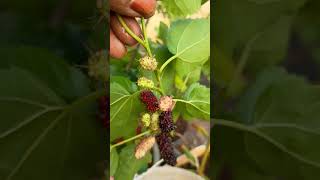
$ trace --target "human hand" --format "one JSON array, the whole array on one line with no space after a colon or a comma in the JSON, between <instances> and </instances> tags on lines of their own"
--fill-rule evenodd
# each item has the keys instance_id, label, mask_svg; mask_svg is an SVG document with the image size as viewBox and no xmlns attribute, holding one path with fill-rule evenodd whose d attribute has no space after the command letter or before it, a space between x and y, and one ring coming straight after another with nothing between
<instances>
[{"instance_id":1,"label":"human hand","mask_svg":"<svg viewBox=\"0 0 320 180\"><path fill-rule=\"evenodd\" d=\"M133 46L138 42L134 39L127 33L118 20L117 16L114 14L116 13L122 16L122 17L128 26L137 36L141 36L141 30L139 25L135 18L136 17L140 17L149 18L154 14L156 6L156 0L110 0L110 10L111 8L110 17L110 56L117 58L122 58L127 53L126 46Z\"/></svg>"}]
</instances>

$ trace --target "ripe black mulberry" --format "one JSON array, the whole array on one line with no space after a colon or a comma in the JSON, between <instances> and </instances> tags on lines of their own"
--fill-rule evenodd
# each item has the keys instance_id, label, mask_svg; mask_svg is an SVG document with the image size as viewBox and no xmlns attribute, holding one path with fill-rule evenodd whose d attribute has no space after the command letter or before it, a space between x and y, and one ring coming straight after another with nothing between
<instances>
[{"instance_id":1,"label":"ripe black mulberry","mask_svg":"<svg viewBox=\"0 0 320 180\"><path fill-rule=\"evenodd\" d=\"M162 157L166 163L172 166L176 165L176 160L177 158L175 154L174 155L174 150L172 144L172 140L169 134L170 133L160 133L160 134L156 136L156 140L159 146L161 158Z\"/></svg>"},{"instance_id":2,"label":"ripe black mulberry","mask_svg":"<svg viewBox=\"0 0 320 180\"><path fill-rule=\"evenodd\" d=\"M164 111L160 114L159 119L159 126L162 132L169 132L175 129L176 127L174 123L173 124L172 112L170 111Z\"/></svg>"}]
</instances>

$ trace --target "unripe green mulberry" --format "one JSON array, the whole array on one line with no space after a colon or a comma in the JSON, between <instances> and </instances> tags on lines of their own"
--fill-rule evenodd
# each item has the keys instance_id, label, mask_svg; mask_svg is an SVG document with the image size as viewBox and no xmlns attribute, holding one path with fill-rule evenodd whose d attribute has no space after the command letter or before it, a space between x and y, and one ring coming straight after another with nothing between
<instances>
[{"instance_id":1,"label":"unripe green mulberry","mask_svg":"<svg viewBox=\"0 0 320 180\"><path fill-rule=\"evenodd\" d=\"M145 127L149 127L151 122L151 117L149 113L146 113L142 116L141 121Z\"/></svg>"},{"instance_id":2,"label":"unripe green mulberry","mask_svg":"<svg viewBox=\"0 0 320 180\"><path fill-rule=\"evenodd\" d=\"M144 57L139 60L139 62L140 64L143 69L153 71L156 69L158 64L155 58L147 56Z\"/></svg>"},{"instance_id":3,"label":"unripe green mulberry","mask_svg":"<svg viewBox=\"0 0 320 180\"><path fill-rule=\"evenodd\" d=\"M159 115L156 111L156 113L153 113L151 117L150 129L153 131L157 131L159 128Z\"/></svg>"},{"instance_id":4,"label":"unripe green mulberry","mask_svg":"<svg viewBox=\"0 0 320 180\"><path fill-rule=\"evenodd\" d=\"M153 81L144 77L140 77L137 82L137 85L143 88L154 88L154 84Z\"/></svg>"}]
</instances>

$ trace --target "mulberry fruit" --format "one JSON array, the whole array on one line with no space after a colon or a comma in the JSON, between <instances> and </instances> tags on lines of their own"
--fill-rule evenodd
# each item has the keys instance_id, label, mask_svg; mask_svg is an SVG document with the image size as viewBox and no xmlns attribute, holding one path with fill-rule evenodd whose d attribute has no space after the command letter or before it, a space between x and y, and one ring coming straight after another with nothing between
<instances>
[{"instance_id":1,"label":"mulberry fruit","mask_svg":"<svg viewBox=\"0 0 320 180\"><path fill-rule=\"evenodd\" d=\"M155 112L159 109L158 102L152 102L154 103L149 103L147 104L147 108L149 112Z\"/></svg>"},{"instance_id":2,"label":"mulberry fruit","mask_svg":"<svg viewBox=\"0 0 320 180\"><path fill-rule=\"evenodd\" d=\"M153 113L151 117L150 129L153 131L157 131L159 128L159 115L156 111L156 113Z\"/></svg>"},{"instance_id":3,"label":"mulberry fruit","mask_svg":"<svg viewBox=\"0 0 320 180\"><path fill-rule=\"evenodd\" d=\"M149 127L150 126L151 118L150 114L146 113L143 115L142 114L141 122L143 123L144 127Z\"/></svg>"},{"instance_id":4,"label":"mulberry fruit","mask_svg":"<svg viewBox=\"0 0 320 180\"><path fill-rule=\"evenodd\" d=\"M173 100L171 96L162 96L159 101L159 107L161 111L172 111L172 110L174 106L175 105Z\"/></svg>"},{"instance_id":5,"label":"mulberry fruit","mask_svg":"<svg viewBox=\"0 0 320 180\"><path fill-rule=\"evenodd\" d=\"M145 156L146 153L152 148L155 143L155 137L151 136L149 137L147 137L141 140L141 141L136 147L135 151L135 155L136 159L140 159Z\"/></svg>"},{"instance_id":6,"label":"mulberry fruit","mask_svg":"<svg viewBox=\"0 0 320 180\"><path fill-rule=\"evenodd\" d=\"M162 132L169 132L175 129L176 128L173 122L172 113L171 111L164 111L160 114L159 119L159 126Z\"/></svg>"},{"instance_id":7,"label":"mulberry fruit","mask_svg":"<svg viewBox=\"0 0 320 180\"><path fill-rule=\"evenodd\" d=\"M100 80L104 82L107 82L109 78L108 65L108 53L105 51L99 51L88 60L88 75L91 77L97 79L95 80Z\"/></svg>"},{"instance_id":8,"label":"mulberry fruit","mask_svg":"<svg viewBox=\"0 0 320 180\"><path fill-rule=\"evenodd\" d=\"M139 62L140 64L143 69L153 71L156 69L158 64L155 58L147 56L144 57L139 60Z\"/></svg>"},{"instance_id":9,"label":"mulberry fruit","mask_svg":"<svg viewBox=\"0 0 320 180\"><path fill-rule=\"evenodd\" d=\"M156 112L159 108L157 97L150 91L142 91L140 94L140 100L144 103L145 103L147 108L149 112Z\"/></svg>"},{"instance_id":10,"label":"mulberry fruit","mask_svg":"<svg viewBox=\"0 0 320 180\"><path fill-rule=\"evenodd\" d=\"M146 88L151 88L149 89L154 88L154 84L152 80L149 79L144 77L140 77L137 82L137 84L139 87Z\"/></svg>"},{"instance_id":11,"label":"mulberry fruit","mask_svg":"<svg viewBox=\"0 0 320 180\"><path fill-rule=\"evenodd\" d=\"M166 163L172 166L176 165L176 158L177 158L174 152L172 144L172 140L169 134L170 133L162 133L156 136L156 140L159 146L161 158L162 157Z\"/></svg>"}]
</instances>

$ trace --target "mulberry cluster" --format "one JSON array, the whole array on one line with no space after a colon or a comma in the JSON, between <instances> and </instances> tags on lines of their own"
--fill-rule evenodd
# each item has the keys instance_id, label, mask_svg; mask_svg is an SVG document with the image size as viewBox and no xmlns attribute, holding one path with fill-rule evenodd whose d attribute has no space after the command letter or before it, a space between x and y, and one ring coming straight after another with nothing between
<instances>
[{"instance_id":1,"label":"mulberry cluster","mask_svg":"<svg viewBox=\"0 0 320 180\"><path fill-rule=\"evenodd\" d=\"M172 166L176 165L176 160L177 158L174 152L172 144L172 140L169 134L170 133L166 133L162 132L162 133L156 136L156 140L159 146L161 158L162 157L166 163Z\"/></svg>"},{"instance_id":2,"label":"mulberry cluster","mask_svg":"<svg viewBox=\"0 0 320 180\"><path fill-rule=\"evenodd\" d=\"M147 90L146 91L142 91L140 94L140 100L144 103L145 103L147 108L149 112L156 112L159 108L159 106L157 98L151 91Z\"/></svg>"},{"instance_id":3,"label":"mulberry cluster","mask_svg":"<svg viewBox=\"0 0 320 180\"><path fill-rule=\"evenodd\" d=\"M167 133L175 129L176 128L173 122L172 113L172 111L164 111L160 114L159 119L159 126L162 132L166 132Z\"/></svg>"},{"instance_id":4,"label":"mulberry cluster","mask_svg":"<svg viewBox=\"0 0 320 180\"><path fill-rule=\"evenodd\" d=\"M101 121L103 125L103 127L108 128L109 128L110 123L107 110L108 108L109 101L107 97L108 96L102 96L104 97L100 98L99 103L99 109L100 111L99 118Z\"/></svg>"}]
</instances>

